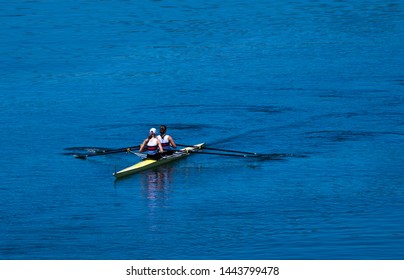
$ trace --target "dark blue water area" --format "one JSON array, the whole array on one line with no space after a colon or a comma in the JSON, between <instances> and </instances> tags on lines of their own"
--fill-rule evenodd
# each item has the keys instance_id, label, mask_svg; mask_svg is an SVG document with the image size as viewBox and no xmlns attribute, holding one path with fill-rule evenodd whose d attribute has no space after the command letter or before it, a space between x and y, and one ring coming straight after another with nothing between
<instances>
[{"instance_id":1,"label":"dark blue water area","mask_svg":"<svg viewBox=\"0 0 404 280\"><path fill-rule=\"evenodd\" d=\"M404 146L403 1L69 1L2 1L0 7L0 142L2 154L0 158L0 259L404 259ZM135 155L123 153L80 159L67 155L73 147L118 148L141 144L150 128L165 124L177 143L194 144L205 142L210 147L254 152L271 156L244 158L197 154L180 161L116 181L111 173L140 161Z\"/></svg>"}]
</instances>

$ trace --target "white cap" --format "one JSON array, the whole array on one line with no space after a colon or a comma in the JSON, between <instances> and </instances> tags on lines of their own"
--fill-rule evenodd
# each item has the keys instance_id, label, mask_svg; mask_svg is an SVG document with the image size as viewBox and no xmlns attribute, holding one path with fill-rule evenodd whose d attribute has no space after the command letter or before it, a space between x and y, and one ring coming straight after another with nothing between
<instances>
[{"instance_id":1,"label":"white cap","mask_svg":"<svg viewBox=\"0 0 404 280\"><path fill-rule=\"evenodd\" d=\"M150 134L156 134L156 128L151 128L150 130Z\"/></svg>"}]
</instances>

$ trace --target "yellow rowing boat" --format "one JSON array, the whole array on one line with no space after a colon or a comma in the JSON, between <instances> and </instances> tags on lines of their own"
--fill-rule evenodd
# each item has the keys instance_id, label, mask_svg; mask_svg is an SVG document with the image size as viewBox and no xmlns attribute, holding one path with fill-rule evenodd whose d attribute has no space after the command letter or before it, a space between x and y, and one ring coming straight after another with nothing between
<instances>
[{"instance_id":1,"label":"yellow rowing boat","mask_svg":"<svg viewBox=\"0 0 404 280\"><path fill-rule=\"evenodd\" d=\"M138 173L147 170L152 169L158 166L162 165L184 158L197 151L202 149L205 145L205 143L201 143L190 147L186 147L175 152L172 155L166 156L158 160L149 159L145 159L140 162L121 170L112 174L117 178L121 178L129 175Z\"/></svg>"}]
</instances>

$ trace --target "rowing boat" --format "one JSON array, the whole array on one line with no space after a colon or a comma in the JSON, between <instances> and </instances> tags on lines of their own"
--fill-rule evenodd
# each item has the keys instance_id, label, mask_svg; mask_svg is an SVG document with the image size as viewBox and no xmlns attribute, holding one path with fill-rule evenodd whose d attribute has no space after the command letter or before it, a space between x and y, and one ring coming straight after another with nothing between
<instances>
[{"instance_id":1,"label":"rowing boat","mask_svg":"<svg viewBox=\"0 0 404 280\"><path fill-rule=\"evenodd\" d=\"M202 149L205 145L205 143L201 143L196 145L184 148L174 152L172 155L166 156L158 160L149 159L145 159L133 165L121 170L112 174L117 178L121 178L129 175L138 173L147 170L152 169L158 166L166 164L184 158L197 151Z\"/></svg>"}]
</instances>

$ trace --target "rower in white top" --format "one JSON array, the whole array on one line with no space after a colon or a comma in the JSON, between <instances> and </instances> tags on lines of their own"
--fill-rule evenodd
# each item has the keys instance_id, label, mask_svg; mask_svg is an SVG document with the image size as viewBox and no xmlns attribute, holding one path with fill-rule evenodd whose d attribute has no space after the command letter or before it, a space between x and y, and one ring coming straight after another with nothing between
<instances>
[{"instance_id":1,"label":"rower in white top","mask_svg":"<svg viewBox=\"0 0 404 280\"><path fill-rule=\"evenodd\" d=\"M141 145L139 151L142 152L145 150L147 151L147 158L150 159L156 160L160 159L163 155L164 150L163 149L161 142L157 139L156 134L156 129L151 127L148 138L145 139Z\"/></svg>"},{"instance_id":2,"label":"rower in white top","mask_svg":"<svg viewBox=\"0 0 404 280\"><path fill-rule=\"evenodd\" d=\"M177 147L172 137L171 136L166 134L167 130L167 128L165 125L161 125L160 128L160 135L157 136L157 139L160 141L164 151L163 154L164 155L171 155L174 153L174 149Z\"/></svg>"}]
</instances>

